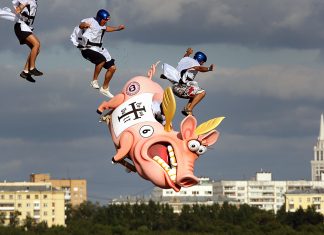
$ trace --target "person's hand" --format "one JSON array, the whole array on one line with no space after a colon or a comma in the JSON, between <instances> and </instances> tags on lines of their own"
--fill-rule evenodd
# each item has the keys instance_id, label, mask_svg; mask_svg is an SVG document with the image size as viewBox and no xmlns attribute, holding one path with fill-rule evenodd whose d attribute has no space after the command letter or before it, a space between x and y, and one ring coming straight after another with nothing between
<instances>
[{"instance_id":1,"label":"person's hand","mask_svg":"<svg viewBox=\"0 0 324 235\"><path fill-rule=\"evenodd\" d=\"M192 48L188 48L186 51L187 56L188 55L191 55L193 53L193 49Z\"/></svg>"},{"instance_id":2,"label":"person's hand","mask_svg":"<svg viewBox=\"0 0 324 235\"><path fill-rule=\"evenodd\" d=\"M119 25L118 28L118 30L122 30L125 29L125 25Z\"/></svg>"},{"instance_id":3,"label":"person's hand","mask_svg":"<svg viewBox=\"0 0 324 235\"><path fill-rule=\"evenodd\" d=\"M214 64L212 64L210 65L208 70L211 71L215 70L214 69Z\"/></svg>"}]
</instances>

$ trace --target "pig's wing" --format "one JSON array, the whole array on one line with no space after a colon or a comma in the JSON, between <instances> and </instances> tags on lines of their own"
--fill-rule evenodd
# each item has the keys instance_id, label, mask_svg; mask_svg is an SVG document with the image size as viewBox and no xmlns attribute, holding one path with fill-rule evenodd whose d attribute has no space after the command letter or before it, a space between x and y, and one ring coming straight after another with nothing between
<instances>
[{"instance_id":1,"label":"pig's wing","mask_svg":"<svg viewBox=\"0 0 324 235\"><path fill-rule=\"evenodd\" d=\"M176 103L171 87L169 87L165 89L163 96L162 107L164 115L165 115L166 121L165 128L164 126L165 131L170 132L172 129L172 121L176 111Z\"/></svg>"}]
</instances>

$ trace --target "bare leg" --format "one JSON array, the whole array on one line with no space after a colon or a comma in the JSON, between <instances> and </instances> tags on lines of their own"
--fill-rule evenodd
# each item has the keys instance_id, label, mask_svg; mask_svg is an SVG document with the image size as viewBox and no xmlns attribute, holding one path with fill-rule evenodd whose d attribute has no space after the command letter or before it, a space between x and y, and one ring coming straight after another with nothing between
<instances>
[{"instance_id":1,"label":"bare leg","mask_svg":"<svg viewBox=\"0 0 324 235\"><path fill-rule=\"evenodd\" d=\"M206 93L204 92L206 91L203 92L196 95L195 96L194 98L190 99L186 107L186 108L188 111L192 111L197 104L204 98Z\"/></svg>"},{"instance_id":2,"label":"bare leg","mask_svg":"<svg viewBox=\"0 0 324 235\"><path fill-rule=\"evenodd\" d=\"M114 65L110 67L106 72L104 81L103 86L104 89L107 89L109 85L109 83L113 76L116 70L117 69L115 65Z\"/></svg>"},{"instance_id":3,"label":"bare leg","mask_svg":"<svg viewBox=\"0 0 324 235\"><path fill-rule=\"evenodd\" d=\"M98 80L98 77L105 63L105 61L104 61L101 63L96 65L95 68L93 76L93 81L96 80Z\"/></svg>"},{"instance_id":4,"label":"bare leg","mask_svg":"<svg viewBox=\"0 0 324 235\"><path fill-rule=\"evenodd\" d=\"M24 71L27 72L29 71L29 63L30 57L30 53L29 53L26 63L24 67Z\"/></svg>"},{"instance_id":5,"label":"bare leg","mask_svg":"<svg viewBox=\"0 0 324 235\"><path fill-rule=\"evenodd\" d=\"M35 62L40 50L40 42L38 38L33 34L30 34L26 39L26 43L29 47L31 50L31 51L27 59L27 61L25 65L25 70L30 70L34 68L35 68Z\"/></svg>"},{"instance_id":6,"label":"bare leg","mask_svg":"<svg viewBox=\"0 0 324 235\"><path fill-rule=\"evenodd\" d=\"M191 98L190 98L185 108L185 109L190 110L192 109L189 108L194 98L195 97Z\"/></svg>"}]
</instances>

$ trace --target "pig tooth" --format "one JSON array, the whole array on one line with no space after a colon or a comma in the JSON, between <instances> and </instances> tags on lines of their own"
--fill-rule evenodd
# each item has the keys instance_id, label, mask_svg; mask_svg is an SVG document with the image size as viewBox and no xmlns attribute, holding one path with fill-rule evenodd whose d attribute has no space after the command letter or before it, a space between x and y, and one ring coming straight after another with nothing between
<instances>
[{"instance_id":1,"label":"pig tooth","mask_svg":"<svg viewBox=\"0 0 324 235\"><path fill-rule=\"evenodd\" d=\"M159 156L154 156L153 158L156 162L160 157Z\"/></svg>"},{"instance_id":2,"label":"pig tooth","mask_svg":"<svg viewBox=\"0 0 324 235\"><path fill-rule=\"evenodd\" d=\"M169 165L164 162L160 165L167 171L170 170L170 169Z\"/></svg>"},{"instance_id":3,"label":"pig tooth","mask_svg":"<svg viewBox=\"0 0 324 235\"><path fill-rule=\"evenodd\" d=\"M170 168L170 166L166 163L164 161L161 157L157 156L154 156L153 159L155 161L166 171L170 178L173 182L176 182L176 168Z\"/></svg>"},{"instance_id":4,"label":"pig tooth","mask_svg":"<svg viewBox=\"0 0 324 235\"><path fill-rule=\"evenodd\" d=\"M168 173L169 176L172 181L175 182L176 180L176 168L173 168L169 170Z\"/></svg>"},{"instance_id":5,"label":"pig tooth","mask_svg":"<svg viewBox=\"0 0 324 235\"><path fill-rule=\"evenodd\" d=\"M158 156L154 156L153 158L165 171L166 169L166 171L170 169L170 168L167 163L165 163L163 159Z\"/></svg>"},{"instance_id":6,"label":"pig tooth","mask_svg":"<svg viewBox=\"0 0 324 235\"><path fill-rule=\"evenodd\" d=\"M175 184L176 180L176 175L172 175L171 177L170 175L170 178Z\"/></svg>"},{"instance_id":7,"label":"pig tooth","mask_svg":"<svg viewBox=\"0 0 324 235\"><path fill-rule=\"evenodd\" d=\"M168 173L170 177L173 176L177 175L176 174L176 168L173 168L169 170Z\"/></svg>"},{"instance_id":8,"label":"pig tooth","mask_svg":"<svg viewBox=\"0 0 324 235\"><path fill-rule=\"evenodd\" d=\"M168 145L167 150L168 148L169 155L171 166L175 166L173 167L177 166L177 163L175 155L173 149L171 145Z\"/></svg>"},{"instance_id":9,"label":"pig tooth","mask_svg":"<svg viewBox=\"0 0 324 235\"><path fill-rule=\"evenodd\" d=\"M164 161L161 157L157 156L153 156L155 157L153 158L160 166Z\"/></svg>"}]
</instances>

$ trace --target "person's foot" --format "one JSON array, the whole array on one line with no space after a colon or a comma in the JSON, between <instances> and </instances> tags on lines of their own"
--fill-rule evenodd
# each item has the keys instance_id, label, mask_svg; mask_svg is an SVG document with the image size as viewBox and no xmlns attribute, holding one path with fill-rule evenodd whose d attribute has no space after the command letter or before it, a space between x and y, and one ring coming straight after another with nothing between
<instances>
[{"instance_id":1,"label":"person's foot","mask_svg":"<svg viewBox=\"0 0 324 235\"><path fill-rule=\"evenodd\" d=\"M114 96L114 95L110 93L109 88L109 87L106 89L105 90L102 86L99 91L100 91L100 93L110 98L113 98Z\"/></svg>"},{"instance_id":2,"label":"person's foot","mask_svg":"<svg viewBox=\"0 0 324 235\"><path fill-rule=\"evenodd\" d=\"M32 83L35 83L35 81L30 74L23 71L20 73L20 77Z\"/></svg>"},{"instance_id":3,"label":"person's foot","mask_svg":"<svg viewBox=\"0 0 324 235\"><path fill-rule=\"evenodd\" d=\"M20 77L24 79L26 79L29 75L29 73L27 73L24 71L23 71L20 73Z\"/></svg>"},{"instance_id":4,"label":"person's foot","mask_svg":"<svg viewBox=\"0 0 324 235\"><path fill-rule=\"evenodd\" d=\"M162 79L167 79L167 77L163 74L161 74L160 77Z\"/></svg>"},{"instance_id":5,"label":"person's foot","mask_svg":"<svg viewBox=\"0 0 324 235\"><path fill-rule=\"evenodd\" d=\"M29 70L29 73L32 75L37 76L41 76L44 74L35 68L31 69L33 70Z\"/></svg>"},{"instance_id":6,"label":"person's foot","mask_svg":"<svg viewBox=\"0 0 324 235\"><path fill-rule=\"evenodd\" d=\"M193 115L192 112L193 111L186 108L184 108L181 112L184 116Z\"/></svg>"},{"instance_id":7,"label":"person's foot","mask_svg":"<svg viewBox=\"0 0 324 235\"><path fill-rule=\"evenodd\" d=\"M93 80L90 82L90 86L94 88L95 89L99 89L100 87L97 80Z\"/></svg>"}]
</instances>

